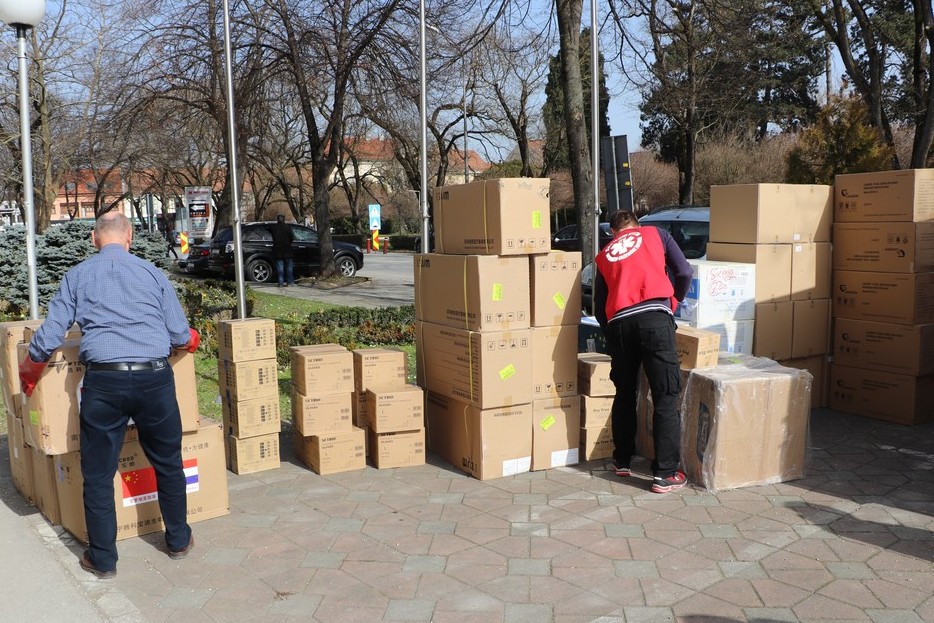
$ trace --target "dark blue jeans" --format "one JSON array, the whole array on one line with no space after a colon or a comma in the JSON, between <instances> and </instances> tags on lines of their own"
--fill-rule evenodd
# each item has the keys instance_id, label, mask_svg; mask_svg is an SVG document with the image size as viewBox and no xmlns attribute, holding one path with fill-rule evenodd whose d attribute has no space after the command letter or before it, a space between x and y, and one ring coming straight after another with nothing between
<instances>
[{"instance_id":1,"label":"dark blue jeans","mask_svg":"<svg viewBox=\"0 0 934 623\"><path fill-rule=\"evenodd\" d=\"M610 322L605 331L609 353L612 359L611 377L616 389L612 410L612 425L615 448L614 459L617 463L628 466L636 453L638 374L641 366L644 370L650 386L654 405L653 432L656 459L652 463L653 474L664 477L670 476L678 469L680 461L680 421L679 408L680 374L675 342L675 323L672 315L662 311L648 311Z\"/></svg>"},{"instance_id":2,"label":"dark blue jeans","mask_svg":"<svg viewBox=\"0 0 934 623\"><path fill-rule=\"evenodd\" d=\"M155 471L159 504L165 527L165 538L168 549L182 549L189 543L191 532L187 519L186 479L183 470L181 450L182 429L172 369L167 364L161 370L117 371L88 369L85 374L81 399L80 436L81 464L85 511L89 542L89 559L98 570L107 571L115 569L117 560L116 533L117 529L113 482L126 432L128 419L132 417L138 429L140 445Z\"/></svg>"},{"instance_id":3,"label":"dark blue jeans","mask_svg":"<svg viewBox=\"0 0 934 623\"><path fill-rule=\"evenodd\" d=\"M294 262L293 258L275 259L276 264L278 283L281 287L283 285L285 280L290 285L294 285Z\"/></svg>"}]
</instances>

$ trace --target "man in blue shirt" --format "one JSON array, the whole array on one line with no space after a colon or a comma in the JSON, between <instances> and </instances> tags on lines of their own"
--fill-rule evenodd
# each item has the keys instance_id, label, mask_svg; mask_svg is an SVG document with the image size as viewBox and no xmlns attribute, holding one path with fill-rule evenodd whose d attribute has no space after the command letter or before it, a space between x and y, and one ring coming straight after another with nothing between
<instances>
[{"instance_id":1,"label":"man in blue shirt","mask_svg":"<svg viewBox=\"0 0 934 623\"><path fill-rule=\"evenodd\" d=\"M86 366L80 406L80 445L84 500L89 546L80 562L83 569L103 579L116 575L116 518L113 481L129 420L132 416L139 432L139 441L156 474L159 504L165 527L165 537L169 556L175 559L184 557L195 543L187 519L186 481L183 469L181 451L182 430L173 372L167 360L172 348L185 348L194 353L200 341L197 331L190 328L173 287L159 268L129 253L133 231L130 221L121 213L111 211L97 218L91 240L99 252L68 271L48 307L48 316L33 337L19 371L23 392L30 396L53 351L62 346L67 330L76 322L82 331L79 358Z\"/></svg>"}]
</instances>

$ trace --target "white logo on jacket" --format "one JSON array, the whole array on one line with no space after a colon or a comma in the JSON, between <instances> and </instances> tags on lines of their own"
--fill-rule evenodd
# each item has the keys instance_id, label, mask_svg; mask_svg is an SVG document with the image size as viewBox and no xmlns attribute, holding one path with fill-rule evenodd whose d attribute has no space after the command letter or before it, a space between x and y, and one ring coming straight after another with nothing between
<instances>
[{"instance_id":1,"label":"white logo on jacket","mask_svg":"<svg viewBox=\"0 0 934 623\"><path fill-rule=\"evenodd\" d=\"M636 252L641 246L643 239L640 231L636 230L633 230L624 232L607 246L604 252L606 259L610 262L616 262L626 259Z\"/></svg>"}]
</instances>

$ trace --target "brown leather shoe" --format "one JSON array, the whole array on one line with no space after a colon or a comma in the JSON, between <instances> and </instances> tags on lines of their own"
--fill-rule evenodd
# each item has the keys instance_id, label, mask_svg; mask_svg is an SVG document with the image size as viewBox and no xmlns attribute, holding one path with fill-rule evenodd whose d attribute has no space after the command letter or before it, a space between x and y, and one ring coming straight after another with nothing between
<instances>
[{"instance_id":1,"label":"brown leather shoe","mask_svg":"<svg viewBox=\"0 0 934 623\"><path fill-rule=\"evenodd\" d=\"M116 575L116 570L103 571L96 568L91 562L88 557L88 551L85 551L80 561L80 565L82 569L94 575L100 579L113 579Z\"/></svg>"},{"instance_id":2,"label":"brown leather shoe","mask_svg":"<svg viewBox=\"0 0 934 623\"><path fill-rule=\"evenodd\" d=\"M171 559L175 560L179 560L185 558L188 554L190 550L194 547L195 542L193 534L192 534L188 543L185 547L179 549L173 550L172 549L168 550L168 555Z\"/></svg>"}]
</instances>

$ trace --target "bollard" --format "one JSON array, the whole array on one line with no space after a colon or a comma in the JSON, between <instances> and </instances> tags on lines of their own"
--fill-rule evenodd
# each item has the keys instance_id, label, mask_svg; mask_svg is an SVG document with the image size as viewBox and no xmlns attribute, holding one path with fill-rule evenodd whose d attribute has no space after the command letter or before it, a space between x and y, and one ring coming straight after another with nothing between
<instances>
[{"instance_id":1,"label":"bollard","mask_svg":"<svg viewBox=\"0 0 934 623\"><path fill-rule=\"evenodd\" d=\"M371 251L371 240L372 239L368 238L366 240L366 252L368 255Z\"/></svg>"},{"instance_id":2,"label":"bollard","mask_svg":"<svg viewBox=\"0 0 934 623\"><path fill-rule=\"evenodd\" d=\"M381 237L380 239L380 243L382 247L383 253L386 254L388 253L389 242L389 238L387 237Z\"/></svg>"}]
</instances>

